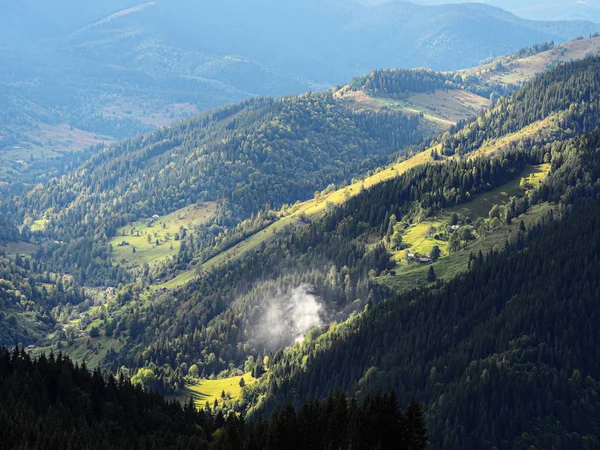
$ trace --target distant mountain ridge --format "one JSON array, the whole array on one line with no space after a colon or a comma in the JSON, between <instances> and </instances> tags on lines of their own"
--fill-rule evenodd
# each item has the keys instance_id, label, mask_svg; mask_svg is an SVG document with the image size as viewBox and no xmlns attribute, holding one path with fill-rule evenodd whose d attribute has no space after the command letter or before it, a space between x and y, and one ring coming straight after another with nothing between
<instances>
[{"instance_id":1,"label":"distant mountain ridge","mask_svg":"<svg viewBox=\"0 0 600 450\"><path fill-rule=\"evenodd\" d=\"M483 59L507 54L529 45L552 40L559 42L599 30L597 25L587 22L533 22L492 7L474 4L435 6L422 6L402 1L369 6L359 2L317 1L290 2L229 0L211 3L186 0L143 2L113 0L81 9L74 0L66 0L50 5L36 0L7 5L0 20L1 69L0 74L0 159L4 161L0 180L13 180L25 172L34 177L60 172L64 156L92 145L142 133L210 108L255 96L277 96L324 89L380 67L424 67L447 70L475 66Z\"/></svg>"},{"instance_id":2,"label":"distant mountain ridge","mask_svg":"<svg viewBox=\"0 0 600 450\"><path fill-rule=\"evenodd\" d=\"M597 23L600 22L600 6L595 0L487 0L483 0L483 3L497 7L506 9L522 17L537 20L589 20ZM450 3L462 3L462 0L416 0L417 3L426 5Z\"/></svg>"}]
</instances>

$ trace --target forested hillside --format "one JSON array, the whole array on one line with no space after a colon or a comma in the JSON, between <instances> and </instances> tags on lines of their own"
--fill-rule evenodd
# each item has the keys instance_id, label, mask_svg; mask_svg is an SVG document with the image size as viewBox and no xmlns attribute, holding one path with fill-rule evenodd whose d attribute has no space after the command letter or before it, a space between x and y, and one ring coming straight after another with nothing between
<instances>
[{"instance_id":1,"label":"forested hillside","mask_svg":"<svg viewBox=\"0 0 600 450\"><path fill-rule=\"evenodd\" d=\"M401 396L415 393L429 405L433 448L518 448L523 447L548 448L553 445L583 449L596 440L598 411L595 407L600 371L595 362L598 349L595 344L598 286L596 267L598 263L600 205L597 199L600 188L596 180L600 174L600 133L596 133L553 148L553 173L541 192L544 199L564 202L536 226L521 232L517 240L487 254L474 255L469 272L448 283L439 283L434 289L410 292L370 308L361 316L335 328L314 333L311 340L299 348L275 355L270 361L268 407L281 404L284 399L312 397L338 389L364 393L383 388L394 388Z\"/></svg>"},{"instance_id":2,"label":"forested hillside","mask_svg":"<svg viewBox=\"0 0 600 450\"><path fill-rule=\"evenodd\" d=\"M38 256L53 264L53 269L67 271L83 282L106 285L127 279L127 275L113 267L108 238L115 236L118 228L137 220L166 214L197 202L212 200L222 203L213 222L217 228L206 236L196 236L205 240L263 209L278 208L283 204L312 197L314 192L339 183L350 182L353 177L388 161L404 147L421 139L419 115L396 112L351 111L337 102L329 92L277 100L257 99L213 111L142 137L125 141L97 154L79 169L18 199L16 212L31 220L46 219L42 237L58 242L47 246ZM92 257L94 253L103 255L102 260Z\"/></svg>"},{"instance_id":3,"label":"forested hillside","mask_svg":"<svg viewBox=\"0 0 600 450\"><path fill-rule=\"evenodd\" d=\"M490 142L502 135L515 137L496 149L491 160L483 150L476 157L448 160L431 150L438 163L414 168L394 179L364 191L318 219L221 268L216 268L182 290L166 294L156 303L121 316L121 320L135 321L134 340L105 360L115 369L122 363L139 366L144 360L163 382L163 389L185 382L186 362L192 360L201 377L222 371L221 376L231 375L230 363L264 376L261 382L245 389L242 402L232 408L254 407L258 412L281 407L289 400L319 397L338 388L360 394L389 387L408 398L414 390L427 405L436 448L455 448L529 444L544 448L550 438L572 445L589 438L572 434L587 429L566 416L557 427L545 415L564 407L576 415L584 411L569 405L580 395L597 395L574 383L574 369L597 380L595 369L568 355L584 354L581 341L566 338L567 328L542 315L539 328L530 329L531 319L541 312L540 297L555 303L556 317L562 317L574 299L584 298L592 271L553 273L565 268L566 261L589 261L594 268L595 222L584 211L596 214L597 207L584 201L594 202L598 188L598 133L572 138L581 131L593 129L593 97L597 59L562 67L538 79L550 93L587 79L591 88L578 97L537 96L541 104L526 101L529 87L464 126L493 130L486 122L506 110L517 110L498 133L491 131ZM393 297L386 280L404 276L403 243L396 235L408 236L415 225L459 206L469 212L470 204L519 178L527 167L549 164L549 174L541 183L528 187L524 181L518 195L487 207L484 219L473 211L447 218L459 228L436 240L448 251L438 262L418 269L432 272L430 287L446 261L458 261L466 255L471 272L445 284L442 280L434 289L403 294L402 298L378 302ZM271 312L278 298L297 300L291 289L303 285L311 286L302 293L302 307L310 307L312 297L323 311L308 334L280 332L265 336L258 331L265 326L295 329L297 321ZM552 393L553 400L548 404L547 391L534 391L524 400L507 400L534 371L531 358L546 362L545 351L553 362L538 373L574 388ZM497 372L496 360L506 361L505 387L482 394L467 400L465 380ZM559 112L566 118L531 135L512 133L538 120L538 108L550 115ZM301 341L286 352L272 352L270 345L290 345ZM550 291L557 286L577 286L584 291ZM364 310L344 324L325 325ZM134 288L127 292L128 298L141 298L143 292ZM456 396L464 409L453 409L449 396ZM565 343L559 367L558 362L558 339ZM503 238L504 226L517 230ZM464 302L452 302L452 298L466 298ZM550 244L567 236L563 243ZM538 400L548 406L536 407ZM570 104L584 105L578 110Z\"/></svg>"},{"instance_id":4,"label":"forested hillside","mask_svg":"<svg viewBox=\"0 0 600 450\"><path fill-rule=\"evenodd\" d=\"M481 147L487 141L522 130L529 125L547 118L554 113L561 112L557 134L549 139L589 132L598 126L598 112L600 105L597 94L600 87L600 58L597 57L562 65L539 76L509 99L500 99L495 107L478 118L470 120L466 125L461 125L440 139L443 154L451 155L468 153Z\"/></svg>"},{"instance_id":5,"label":"forested hillside","mask_svg":"<svg viewBox=\"0 0 600 450\"><path fill-rule=\"evenodd\" d=\"M18 255L8 256L4 250L0 250L0 342L5 343L9 342L20 343L27 345L43 342L48 335L53 332L56 321L53 309L60 305L77 305L84 301L84 295L80 288L68 277L47 272L37 261Z\"/></svg>"}]
</instances>

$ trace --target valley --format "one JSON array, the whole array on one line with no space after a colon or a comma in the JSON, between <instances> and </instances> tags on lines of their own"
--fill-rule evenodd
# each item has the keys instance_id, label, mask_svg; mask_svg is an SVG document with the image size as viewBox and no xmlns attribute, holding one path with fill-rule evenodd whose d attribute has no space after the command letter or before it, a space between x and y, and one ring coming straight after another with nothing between
<instances>
[{"instance_id":1,"label":"valley","mask_svg":"<svg viewBox=\"0 0 600 450\"><path fill-rule=\"evenodd\" d=\"M600 57L596 57L598 36L558 45L540 45L468 71L443 72L397 69L376 70L329 90L279 98L260 97L213 109L132 138L119 140L72 161L65 173L0 200L0 343L23 348L15 353L0 349L0 381L23 390L19 398L10 397L13 406L33 402L28 381L20 385L12 374L29 373L49 393L38 402L74 402L68 388L51 378L60 372L83 392L90 390L87 415L115 426L105 395L129 417L156 415L134 429L144 435L146 423L178 416L181 427L158 425L149 441L200 438L205 448L245 448L255 442L281 449L280 435L295 436L297 446L316 427L339 411L344 437L333 432L336 448L350 448L349 442L362 442L357 448L394 448L385 433L352 435L351 420L358 420L365 431L378 429L361 415L363 406L386 427L404 427L396 435L420 442L411 448L546 448L550 441L569 449L583 447L599 433L595 400L599 394L596 339L600 205ZM153 3L95 24L100 30L130 16L153 11ZM84 435L99 433L98 428L80 417L76 427ZM133 398L154 406L135 412L124 401ZM27 426L0 404L0 416ZM31 414L37 418L50 414L45 406ZM45 422L29 421L37 434ZM114 435L125 446L127 432Z\"/></svg>"}]
</instances>

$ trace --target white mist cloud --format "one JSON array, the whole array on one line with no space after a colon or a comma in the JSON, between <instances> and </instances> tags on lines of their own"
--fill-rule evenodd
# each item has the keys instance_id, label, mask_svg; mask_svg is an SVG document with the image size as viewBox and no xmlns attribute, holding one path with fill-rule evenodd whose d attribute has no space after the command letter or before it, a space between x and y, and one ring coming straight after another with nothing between
<instances>
[{"instance_id":1,"label":"white mist cloud","mask_svg":"<svg viewBox=\"0 0 600 450\"><path fill-rule=\"evenodd\" d=\"M306 333L316 326L322 326L325 310L319 298L312 294L308 285L302 285L297 288L274 295L266 300L264 311L260 318L256 329L255 338L258 343L271 350L289 346L297 342L302 342Z\"/></svg>"}]
</instances>

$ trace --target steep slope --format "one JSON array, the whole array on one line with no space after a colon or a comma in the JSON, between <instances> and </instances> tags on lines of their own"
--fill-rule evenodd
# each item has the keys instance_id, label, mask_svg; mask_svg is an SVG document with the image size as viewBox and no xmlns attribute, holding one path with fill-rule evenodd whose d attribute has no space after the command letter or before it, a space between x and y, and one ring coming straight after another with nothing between
<instances>
[{"instance_id":1,"label":"steep slope","mask_svg":"<svg viewBox=\"0 0 600 450\"><path fill-rule=\"evenodd\" d=\"M566 447L581 447L597 433L597 379L594 305L597 288L600 149L600 58L590 58L553 68L480 115L452 127L425 150L415 147L400 161L338 190L331 182L338 177L346 182L368 154L385 161L409 135L397 135L398 124L415 125L403 112L352 110L330 92L280 100L255 100L219 110L105 150L78 171L35 190L10 210L10 215L28 214L22 235L35 225L34 239L43 243L34 258L51 270L67 266L78 280L116 287L97 290L98 302L79 312L79 325L68 305L59 307L62 318L46 341L81 359L98 362L115 372L127 365L136 379L175 396L202 377L228 379L251 373L252 379L236 399L221 396L225 410L266 412L341 389L360 397L377 390L395 389L405 404L413 392L426 403L433 448L548 447L552 441ZM177 233L179 249L157 267L143 265L128 273L114 261L108 238L134 239L143 225L149 229L148 245L167 246L166 233ZM356 82L357 92L394 99L406 94L411 72L376 72ZM210 224L170 226L185 218L183 207L199 200L226 200L202 205L216 219ZM421 71L427 82L411 87L415 91L446 86L447 76ZM312 194L309 202L285 205L291 196ZM186 274L185 286L159 283ZM241 180L249 178L257 190L250 192ZM174 216L152 218L174 210Z\"/></svg>"},{"instance_id":2,"label":"steep slope","mask_svg":"<svg viewBox=\"0 0 600 450\"><path fill-rule=\"evenodd\" d=\"M531 445L542 448L552 445L580 447L597 432L598 409L594 407L600 373L594 357L599 351L594 342L598 284L594 268L598 259L600 206L596 199L600 164L600 132L552 147L553 171L541 192L549 200L563 199L564 203L546 216L540 225L530 227L502 250L476 255L469 272L446 284L439 283L431 290L410 292L369 309L363 315L335 328L316 330L304 345L277 355L269 361L270 373L268 387L272 406L288 398L317 397L330 390L342 389L362 393L393 387L402 397L415 393L428 404L433 448L484 448L505 445L512 449Z\"/></svg>"},{"instance_id":3,"label":"steep slope","mask_svg":"<svg viewBox=\"0 0 600 450\"><path fill-rule=\"evenodd\" d=\"M501 250L507 240L516 241L525 229L532 228L552 209L547 200L569 202L581 192L594 191L595 172L580 171L588 156L572 152L574 136L597 127L596 101L582 103L582 99L597 99L599 58L564 65L540 77L511 97L444 138L430 150L336 192L325 192L306 204L301 204L271 215L264 214L204 246L187 237L185 249L164 266L161 276L171 276L183 268L189 269L185 287L178 289L176 284L147 286L151 271L143 272L140 283L129 285L108 302L103 311L90 311L89 316L106 334L104 363L115 370L123 364L138 368L144 365L152 367L166 390L179 389L188 366L193 362L202 376L232 376L242 365L247 373L267 354L303 338L309 339L311 327L343 320L369 303L391 297L390 287L402 291L431 284L431 277L449 280L469 269L475 255ZM479 150L484 135L494 138L511 138L490 157L488 152ZM441 248L440 259L431 266L425 253L434 253L415 237L419 233ZM557 121L520 135L530 124L538 124L540 111ZM439 153L446 147L454 156L459 148L472 154L467 158L449 157ZM223 247L232 236L242 236L238 246ZM422 264L409 257L410 249L426 259ZM226 251L207 261L212 251ZM104 311L112 319L101 319ZM472 126L483 131L471 133ZM75 347L87 345L83 339Z\"/></svg>"},{"instance_id":4,"label":"steep slope","mask_svg":"<svg viewBox=\"0 0 600 450\"><path fill-rule=\"evenodd\" d=\"M275 176L269 158L289 159L286 150L318 151L312 158L326 156L313 147L305 147L305 138L320 142L318 149L330 148L336 159L344 142L369 144L395 138L388 130L404 115L377 115L351 112L337 104L332 95L312 95L280 102L256 101L212 113L139 141L130 141L97 156L90 165L44 189L34 190L22 204L37 219L44 219L46 230L33 233L43 243L37 254L52 271L68 270L81 282L112 286L123 281L140 280L115 298L108 295L103 305L117 320L110 325L98 319L103 310L90 310L84 330L93 322L106 329L107 337L118 336L128 329L130 341L120 356L111 352L106 363L140 365L140 351L159 366L172 359L178 346L205 349L205 354L190 353L189 357L202 359L207 376L233 360L237 365L250 352L256 357L270 347L244 330L222 333L228 322L252 317L253 305L265 298L289 298L298 285L305 283L316 288L302 291L302 298L324 297L333 308L326 321L341 319L371 298L385 298L385 288L426 283L427 267L404 267L402 252L389 248L391 214L400 218L410 212L406 232L411 234L415 223L450 214L451 203L464 203L471 197L539 173L541 181L549 170L542 167L546 157L539 149L554 141L567 139L597 127L598 58L561 66L537 78L511 98L499 101L491 110L447 133L429 150L337 191L333 185L306 203L283 207L279 212L267 209L239 223L228 214L238 211L250 213L265 202L276 202L280 192L297 196L296 185L309 192L330 182L321 178L328 172L314 172L306 159L282 180ZM450 181L442 206L434 199L420 204L397 202L398 211L374 201L362 191L368 188L378 198L386 198L390 190L401 193L421 176L435 186L435 172L422 164L452 160L457 153L488 156L536 149L532 160L515 158L514 165L493 168L502 176L485 187L474 181L476 192ZM230 200L219 207L209 227L183 227L170 238L150 228L149 247L165 248L167 258L158 266L141 265L126 273L114 257L120 253L106 245L119 229L118 244L140 230L140 225L124 226L131 221L169 211L210 195ZM332 212L348 201L362 210L340 229L361 230L356 242L336 233L323 242L325 234L323 217L339 217ZM253 163L256 183L270 183L268 188L251 193L233 177L243 166L236 163L246 153ZM468 267L468 251L442 260L437 267L448 267L439 275L447 280ZM163 316L158 337L141 334L137 324L153 320L146 316ZM190 174L203 170L235 169L207 179L213 184L192 184ZM271 126L245 135L243 125L254 131L254 112L259 119L271 118ZM438 191L417 193L414 187L413 197L438 198ZM490 224L501 244L507 230ZM336 266L334 288L326 274L332 264ZM346 173L343 165L335 163L330 176ZM240 134L223 140L234 122ZM103 343L104 353L114 347L114 339ZM328 116L336 126L320 129ZM507 220L506 205L498 204L503 208L498 220ZM138 316L147 298L151 309ZM178 252L169 253L169 243L178 245ZM240 339L253 346L236 348ZM162 302L174 295L180 303ZM506 191L523 195L518 186ZM511 199L506 195L497 197L501 203ZM219 158L226 156L229 163L222 166ZM348 152L359 160L365 154ZM468 173L474 166L458 166ZM196 281L181 291L176 287ZM132 317L137 317L133 329L129 325ZM330 167L320 162L319 171ZM470 214L474 223L481 215ZM406 243L416 244L409 235ZM475 166L482 161L473 156ZM494 244L480 247L488 251ZM258 191L269 197L257 197ZM458 175L449 180L463 180ZM120 331L114 334L119 321Z\"/></svg>"}]
</instances>

